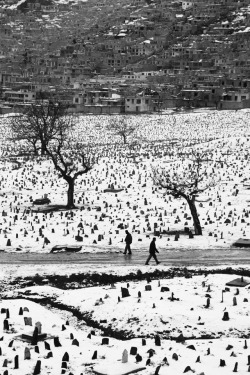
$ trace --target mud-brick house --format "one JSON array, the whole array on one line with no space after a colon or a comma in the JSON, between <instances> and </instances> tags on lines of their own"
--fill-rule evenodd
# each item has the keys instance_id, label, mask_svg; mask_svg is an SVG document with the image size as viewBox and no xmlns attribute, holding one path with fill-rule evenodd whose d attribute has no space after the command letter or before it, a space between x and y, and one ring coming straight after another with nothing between
<instances>
[{"instance_id":1,"label":"mud-brick house","mask_svg":"<svg viewBox=\"0 0 250 375\"><path fill-rule=\"evenodd\" d=\"M250 91L245 89L234 89L236 90L231 90L226 92L222 95L222 99L220 103L219 104L219 109L226 110L234 110L246 108L250 108Z\"/></svg>"},{"instance_id":2,"label":"mud-brick house","mask_svg":"<svg viewBox=\"0 0 250 375\"><path fill-rule=\"evenodd\" d=\"M148 113L160 111L161 107L162 104L158 93L149 91L146 89L141 92L133 95L126 95L125 98L125 113Z\"/></svg>"},{"instance_id":3,"label":"mud-brick house","mask_svg":"<svg viewBox=\"0 0 250 375\"><path fill-rule=\"evenodd\" d=\"M13 103L26 103L31 102L35 100L36 96L35 92L25 90L19 89L21 90L7 90L5 91L3 96L5 101Z\"/></svg>"},{"instance_id":4,"label":"mud-brick house","mask_svg":"<svg viewBox=\"0 0 250 375\"><path fill-rule=\"evenodd\" d=\"M75 112L89 113L94 114L117 114L124 113L124 100L119 94L113 93L109 90L104 88L99 90L90 90L86 89L85 92L80 92L75 94L73 98L73 105Z\"/></svg>"}]
</instances>

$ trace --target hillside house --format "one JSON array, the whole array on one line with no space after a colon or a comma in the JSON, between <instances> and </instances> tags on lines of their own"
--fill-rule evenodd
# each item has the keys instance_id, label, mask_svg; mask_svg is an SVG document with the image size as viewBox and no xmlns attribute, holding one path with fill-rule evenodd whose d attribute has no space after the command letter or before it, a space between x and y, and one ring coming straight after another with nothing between
<instances>
[{"instance_id":1,"label":"hillside house","mask_svg":"<svg viewBox=\"0 0 250 375\"><path fill-rule=\"evenodd\" d=\"M20 90L15 91L13 90L5 90L3 96L4 100L10 103L26 103L34 101L36 98L36 93L34 92L20 89Z\"/></svg>"},{"instance_id":2,"label":"hillside house","mask_svg":"<svg viewBox=\"0 0 250 375\"><path fill-rule=\"evenodd\" d=\"M250 91L248 90L241 89L231 90L226 92L222 95L222 99L220 103L219 104L219 109L226 110L234 110L246 108L250 108Z\"/></svg>"},{"instance_id":3,"label":"hillside house","mask_svg":"<svg viewBox=\"0 0 250 375\"><path fill-rule=\"evenodd\" d=\"M189 1L182 1L182 9L185 10L192 8L193 4L193 2Z\"/></svg>"},{"instance_id":4,"label":"hillside house","mask_svg":"<svg viewBox=\"0 0 250 375\"><path fill-rule=\"evenodd\" d=\"M158 94L156 93L148 93L145 89L144 91L138 94L132 95L125 95L125 113L147 113L159 111L161 106L161 102Z\"/></svg>"}]
</instances>

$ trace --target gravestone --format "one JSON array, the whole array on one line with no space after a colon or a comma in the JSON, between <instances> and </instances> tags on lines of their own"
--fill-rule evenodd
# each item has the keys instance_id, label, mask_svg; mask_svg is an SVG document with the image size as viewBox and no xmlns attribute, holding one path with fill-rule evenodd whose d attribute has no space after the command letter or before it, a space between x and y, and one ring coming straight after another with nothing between
<instances>
[{"instance_id":1,"label":"gravestone","mask_svg":"<svg viewBox=\"0 0 250 375\"><path fill-rule=\"evenodd\" d=\"M184 369L184 373L191 371L194 372L191 368L192 367L188 366Z\"/></svg>"},{"instance_id":2,"label":"gravestone","mask_svg":"<svg viewBox=\"0 0 250 375\"><path fill-rule=\"evenodd\" d=\"M159 335L155 335L155 345L157 346L161 346L161 340Z\"/></svg>"},{"instance_id":3,"label":"gravestone","mask_svg":"<svg viewBox=\"0 0 250 375\"><path fill-rule=\"evenodd\" d=\"M178 359L178 355L175 353L173 353L172 358L173 359L177 361Z\"/></svg>"},{"instance_id":4,"label":"gravestone","mask_svg":"<svg viewBox=\"0 0 250 375\"><path fill-rule=\"evenodd\" d=\"M130 291L126 288L121 287L122 298L129 297L130 296L129 292Z\"/></svg>"},{"instance_id":5,"label":"gravestone","mask_svg":"<svg viewBox=\"0 0 250 375\"><path fill-rule=\"evenodd\" d=\"M141 355L137 354L135 358L136 359L136 363L143 361L142 360L142 359Z\"/></svg>"},{"instance_id":6,"label":"gravestone","mask_svg":"<svg viewBox=\"0 0 250 375\"><path fill-rule=\"evenodd\" d=\"M61 344L59 340L59 337L55 337L54 340L54 346L57 347L61 347Z\"/></svg>"},{"instance_id":7,"label":"gravestone","mask_svg":"<svg viewBox=\"0 0 250 375\"><path fill-rule=\"evenodd\" d=\"M31 341L31 345L37 345L38 339L38 327L35 327L34 331L33 332L32 340Z\"/></svg>"},{"instance_id":8,"label":"gravestone","mask_svg":"<svg viewBox=\"0 0 250 375\"><path fill-rule=\"evenodd\" d=\"M122 363L127 363L128 361L128 352L126 349L123 351L122 358Z\"/></svg>"},{"instance_id":9,"label":"gravestone","mask_svg":"<svg viewBox=\"0 0 250 375\"><path fill-rule=\"evenodd\" d=\"M226 311L225 310L222 320L224 321L228 321L229 319L229 313Z\"/></svg>"},{"instance_id":10,"label":"gravestone","mask_svg":"<svg viewBox=\"0 0 250 375\"><path fill-rule=\"evenodd\" d=\"M5 319L3 322L3 329L6 331L10 330L9 329L9 324L8 319Z\"/></svg>"},{"instance_id":11,"label":"gravestone","mask_svg":"<svg viewBox=\"0 0 250 375\"><path fill-rule=\"evenodd\" d=\"M238 362L236 362L234 367L233 372L237 372L238 368Z\"/></svg>"},{"instance_id":12,"label":"gravestone","mask_svg":"<svg viewBox=\"0 0 250 375\"><path fill-rule=\"evenodd\" d=\"M41 360L38 360L36 363L35 369L34 370L33 375L39 375L41 372Z\"/></svg>"},{"instance_id":13,"label":"gravestone","mask_svg":"<svg viewBox=\"0 0 250 375\"><path fill-rule=\"evenodd\" d=\"M32 318L30 317L24 317L24 319L25 327L27 325L32 326Z\"/></svg>"},{"instance_id":14,"label":"gravestone","mask_svg":"<svg viewBox=\"0 0 250 375\"><path fill-rule=\"evenodd\" d=\"M14 358L14 369L19 369L19 358L17 354Z\"/></svg>"},{"instance_id":15,"label":"gravestone","mask_svg":"<svg viewBox=\"0 0 250 375\"><path fill-rule=\"evenodd\" d=\"M223 367L226 366L225 360L221 359L220 358L220 362L219 367Z\"/></svg>"},{"instance_id":16,"label":"gravestone","mask_svg":"<svg viewBox=\"0 0 250 375\"><path fill-rule=\"evenodd\" d=\"M41 322L36 322L35 325L36 328L37 326L38 334L39 336L42 332L41 333L42 329L42 325Z\"/></svg>"},{"instance_id":17,"label":"gravestone","mask_svg":"<svg viewBox=\"0 0 250 375\"><path fill-rule=\"evenodd\" d=\"M136 355L137 353L137 347L131 347L130 351L130 355Z\"/></svg>"},{"instance_id":18,"label":"gravestone","mask_svg":"<svg viewBox=\"0 0 250 375\"><path fill-rule=\"evenodd\" d=\"M161 288L161 292L166 292L170 291L169 287L165 286L162 286Z\"/></svg>"},{"instance_id":19,"label":"gravestone","mask_svg":"<svg viewBox=\"0 0 250 375\"><path fill-rule=\"evenodd\" d=\"M102 338L102 345L109 345L109 338Z\"/></svg>"},{"instance_id":20,"label":"gravestone","mask_svg":"<svg viewBox=\"0 0 250 375\"><path fill-rule=\"evenodd\" d=\"M79 346L79 341L76 339L75 338L72 342L72 346L73 345Z\"/></svg>"},{"instance_id":21,"label":"gravestone","mask_svg":"<svg viewBox=\"0 0 250 375\"><path fill-rule=\"evenodd\" d=\"M46 350L50 350L50 347L49 342L48 344L45 340L44 342L45 348Z\"/></svg>"},{"instance_id":22,"label":"gravestone","mask_svg":"<svg viewBox=\"0 0 250 375\"><path fill-rule=\"evenodd\" d=\"M24 360L26 360L27 358L27 360L31 359L30 349L27 347L25 347L24 354Z\"/></svg>"}]
</instances>

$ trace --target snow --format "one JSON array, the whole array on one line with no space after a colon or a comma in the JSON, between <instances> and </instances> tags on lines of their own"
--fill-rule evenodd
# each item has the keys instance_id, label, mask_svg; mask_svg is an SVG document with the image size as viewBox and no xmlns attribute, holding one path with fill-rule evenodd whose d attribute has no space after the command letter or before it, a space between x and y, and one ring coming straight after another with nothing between
<instances>
[{"instance_id":1,"label":"snow","mask_svg":"<svg viewBox=\"0 0 250 375\"><path fill-rule=\"evenodd\" d=\"M125 229L129 229L133 236L132 251L147 256L149 244L156 231L161 231L156 241L159 250L180 261L199 251L205 268L210 255L217 249L216 257L221 257L221 263L226 262L226 256L233 251L232 243L239 238L249 238L249 147L250 137L248 128L249 111L203 112L141 116L127 116L128 122L137 126L132 140L139 139L133 154L129 148L123 147L120 139L104 129L111 117L101 116L79 116L75 137L86 142L100 143L111 142L120 144L108 148L99 158L99 163L85 176L77 180L75 194L78 209L46 212L32 205L32 200L48 194L54 206L66 204L66 185L56 174L49 160L26 160L14 155L12 162L2 158L0 188L0 237L2 262L6 251L15 255L17 250L27 260L30 252L48 254L53 246L63 244L82 245L81 253L98 253L109 252L123 257ZM68 262L57 266L50 264L2 264L0 272L1 291L0 310L0 334L3 359L7 359L9 372L18 375L28 375L33 373L37 360L41 360L41 374L60 374L63 353L70 354L66 374L90 374L94 372L112 375L120 375L145 368L138 373L150 375L160 366L159 375L181 375L189 365L195 374L220 375L232 373L237 362L239 375L248 372L250 293L249 285L242 288L226 287L226 283L236 278L237 274L220 274L198 275L191 278L177 277L150 281L151 290L146 290L147 281L116 282L114 286L106 285L64 290L50 285L46 278L51 275L68 277L74 273L82 273L126 275L132 272L153 272L156 266L116 266L90 263L84 266ZM179 150L188 150L192 147L211 152L207 178L213 176L219 182L198 197L197 206L203 229L203 236L195 236L191 239L183 233L184 226L193 227L186 201L173 199L156 189L151 178L152 165L160 165L182 173L185 165L178 158L170 142L175 142ZM36 353L33 345L19 339L22 333L32 334L37 321L42 323L42 332L58 338L62 346L55 347L53 338L46 338L54 357L48 358L48 351L42 341L38 343L40 353ZM10 134L8 117L3 117L0 128L2 143L13 155L19 151L7 140ZM44 285L22 287L23 278L44 276ZM10 311L9 330L3 330L3 322L7 318L6 307ZM136 363L136 357L130 353L131 347L136 347L142 361ZM115 193L104 193L105 189L112 185L122 191ZM31 351L31 360L24 360L24 351L27 346ZM128 288L130 297L121 298L121 288ZM33 326L25 326L24 317L32 317ZM122 363L122 352L128 350L128 363ZM170 231L181 231L180 238L176 241ZM14 358L19 355L19 369L14 369ZM160 264L156 270L170 271L169 267ZM161 346L156 346L155 335L161 337ZM185 338L185 342L175 342L181 333ZM155 351L147 365L150 348ZM20 306L29 309L19 316ZM226 312L230 315L228 321L221 320ZM109 337L109 344L101 344L104 337ZM72 345L73 337L78 340L80 346ZM225 359L226 367L220 367L220 359ZM246 265L242 264L242 271L250 270ZM50 242L47 246L43 241L46 236ZM78 235L83 236L83 241L75 240ZM164 285L169 291L160 291ZM146 345L142 345L142 338L146 339ZM97 359L92 358L97 349ZM14 339L13 346L8 345Z\"/></svg>"},{"instance_id":2,"label":"snow","mask_svg":"<svg viewBox=\"0 0 250 375\"><path fill-rule=\"evenodd\" d=\"M2 293L1 308L8 308L10 313L10 331L2 330L3 342L1 346L5 357L12 362L15 354L19 356L20 368L15 370L15 374L29 374L38 359L42 360L42 373L49 374L58 373L62 357L66 350L69 355L68 372L80 371L85 374L91 369L101 374L120 375L143 368L143 374L153 374L157 366L161 365L159 374L182 374L188 365L199 375L203 372L207 375L218 374L227 374L232 371L238 361L238 374L247 372L247 365L249 325L249 287L240 288L237 298L237 306L232 305L237 289L231 286L225 293L222 303L222 290L225 290L225 284L237 275L210 275L206 276L194 276L190 279L180 278L157 280L151 281L152 291L144 291L146 281L130 282L128 288L131 296L117 301L117 297L121 295L120 287L127 287L126 283L116 283L114 289L108 286L87 288L75 290L60 290L49 286L21 288L11 292ZM111 326L113 331L120 332L126 330L132 333L134 337L125 341L109 337L109 343L104 345L99 330L83 325L78 329L71 324L67 325L56 309L52 311L26 299L32 298L38 301L42 296L82 313L89 314L99 324L99 328ZM59 338L62 347L55 347L52 339L47 338L53 358L47 358L48 351L42 342L38 343L40 353L35 353L32 344L16 339L23 333L31 334L37 321L42 323L42 332ZM23 360L23 354L25 346L31 349L31 360ZM135 355L130 354L131 347L136 347L142 361L136 363ZM122 354L125 348L128 352L128 363L121 363ZM33 327L24 325L24 316L32 318ZM150 360L150 364L146 366L149 349L153 349L154 353ZM205 308L207 292L211 295L209 308ZM178 344L175 339L182 333L186 339ZM223 321L222 316L226 310L229 314L229 321ZM155 344L155 335L159 335L161 339L160 347ZM163 285L170 287L170 292L160 292ZM79 346L72 345L72 335L79 341ZM19 315L20 307L29 309L23 315ZM221 358L225 360L226 368L219 367ZM3 327L4 312L0 316L0 327ZM172 291L178 300L169 301ZM9 348L6 344L14 339L13 347ZM97 350L97 359L91 359L95 350ZM141 337L145 337L147 345L143 345ZM98 305L95 301L101 298L103 302ZM137 295L141 291L140 302Z\"/></svg>"},{"instance_id":3,"label":"snow","mask_svg":"<svg viewBox=\"0 0 250 375\"><path fill-rule=\"evenodd\" d=\"M66 187L64 180L58 178L51 163L47 160L41 160L37 163L32 160L20 165L15 162L18 158L13 157L13 164L6 161L2 162L2 180L0 184L0 201L2 216L0 236L1 250L12 252L50 252L53 246L62 244L83 246L81 252L122 252L124 248L124 232L126 227L133 233L133 250L146 252L155 229L162 234L157 239L158 248L167 252L175 251L176 243L173 236L168 231L183 231L185 226L192 228L192 221L186 201L174 199L170 196L164 196L164 191L155 189L151 178L152 166L160 164L167 168L175 168L181 173L184 165L172 154L168 155L168 139L177 142L177 147L190 148L189 143L197 143L197 147L211 150L212 155L208 173L213 174L218 183L197 198L197 207L203 229L203 236L190 239L181 233L177 247L187 251L195 249L229 248L237 239L247 237L250 223L248 206L249 170L248 152L249 144L247 121L249 113L245 111L229 112L216 112L155 116L127 117L137 128L134 138L147 140L136 147L135 158L125 158L123 149L116 151L111 149L107 154L100 157L99 162L88 174L77 180L75 191L76 204L82 209L71 211L38 212L41 207L32 205L32 201L47 194L54 206L66 205ZM79 117L77 136L81 140L81 134L86 134L86 141L104 143L111 139L112 135L104 131L103 126L109 117ZM124 189L117 193L105 193L104 190L112 184L117 189ZM77 235L84 237L82 243L76 240ZM47 246L43 240L46 236L50 242ZM218 164L214 164L214 160L220 160ZM8 239L12 245L7 246ZM116 156L120 153L120 161ZM130 154L129 148L125 153Z\"/></svg>"}]
</instances>

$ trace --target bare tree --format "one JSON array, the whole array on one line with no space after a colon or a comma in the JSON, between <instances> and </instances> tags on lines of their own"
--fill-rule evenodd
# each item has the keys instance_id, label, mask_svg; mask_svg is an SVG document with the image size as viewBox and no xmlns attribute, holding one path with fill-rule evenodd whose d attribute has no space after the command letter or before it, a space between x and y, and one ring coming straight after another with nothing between
<instances>
[{"instance_id":1,"label":"bare tree","mask_svg":"<svg viewBox=\"0 0 250 375\"><path fill-rule=\"evenodd\" d=\"M107 128L109 130L114 134L120 136L123 140L124 144L126 144L128 140L128 137L134 133L136 128L136 127L130 124L129 123L127 118L125 117L127 116L119 116L111 120Z\"/></svg>"},{"instance_id":2,"label":"bare tree","mask_svg":"<svg viewBox=\"0 0 250 375\"><path fill-rule=\"evenodd\" d=\"M189 155L186 153L183 154L183 160L179 161L179 165L177 164L175 168L167 169L160 167L152 167L152 177L155 185L165 190L165 194L169 194L175 198L184 198L188 204L193 220L194 230L196 235L202 235L202 230L196 206L196 199L197 195L216 185L219 182L215 180L213 170L209 171L208 162L211 162L211 158L210 153L206 151L202 152L191 150Z\"/></svg>"},{"instance_id":3,"label":"bare tree","mask_svg":"<svg viewBox=\"0 0 250 375\"><path fill-rule=\"evenodd\" d=\"M74 123L72 116L67 115L68 106L61 102L54 99L47 100L41 100L34 103L30 104L25 112L19 116L13 117L11 126L12 132L12 138L15 140L23 140L30 146L31 146L36 156L41 149L41 155L44 155L47 147L51 141L66 134L72 127Z\"/></svg>"},{"instance_id":4,"label":"bare tree","mask_svg":"<svg viewBox=\"0 0 250 375\"><path fill-rule=\"evenodd\" d=\"M68 183L67 198L67 203L66 207L69 209L75 208L74 199L75 182L78 177L87 173L91 170L97 158L92 151L90 147L74 143L69 142L65 137L61 137L50 144L46 147L46 153L51 160L54 166L60 177L64 179Z\"/></svg>"},{"instance_id":5,"label":"bare tree","mask_svg":"<svg viewBox=\"0 0 250 375\"><path fill-rule=\"evenodd\" d=\"M68 183L67 198L67 203L66 207L70 209L75 207L74 200L75 181L78 177L87 173L92 169L94 163L97 158L91 151L91 147L77 143L73 136L75 133L71 131L75 122L73 116L67 114L67 107L62 102L53 100L44 100L30 105L27 111L17 119L13 120L12 125L13 139L26 141L26 150L28 145L32 145L35 155L37 155L40 148L42 155L47 156L52 162L61 179L62 178Z\"/></svg>"}]
</instances>

